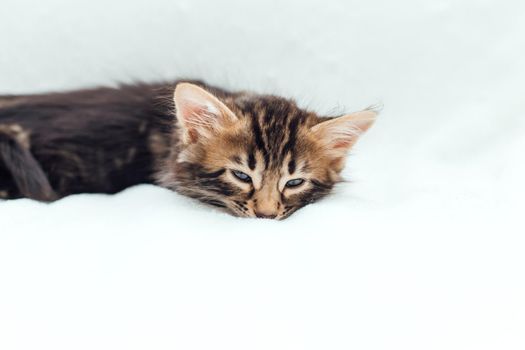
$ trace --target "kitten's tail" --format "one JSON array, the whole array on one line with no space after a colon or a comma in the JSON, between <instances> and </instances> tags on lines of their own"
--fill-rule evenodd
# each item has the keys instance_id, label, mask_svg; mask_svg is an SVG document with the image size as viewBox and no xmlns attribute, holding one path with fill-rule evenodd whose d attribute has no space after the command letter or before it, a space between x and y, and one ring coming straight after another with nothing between
<instances>
[{"instance_id":1,"label":"kitten's tail","mask_svg":"<svg viewBox=\"0 0 525 350\"><path fill-rule=\"evenodd\" d=\"M3 165L10 174L21 196L41 201L50 201L58 199L50 184L47 177L39 164L29 150L28 140L28 136L20 126L0 124L0 166Z\"/></svg>"}]
</instances>

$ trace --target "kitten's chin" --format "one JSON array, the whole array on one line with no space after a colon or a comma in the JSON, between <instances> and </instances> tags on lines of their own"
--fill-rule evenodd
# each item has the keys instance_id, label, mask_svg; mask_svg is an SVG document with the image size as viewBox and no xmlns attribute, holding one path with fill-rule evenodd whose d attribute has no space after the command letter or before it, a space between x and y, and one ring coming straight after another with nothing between
<instances>
[{"instance_id":1,"label":"kitten's chin","mask_svg":"<svg viewBox=\"0 0 525 350\"><path fill-rule=\"evenodd\" d=\"M262 218L257 216L254 212L250 212L240 211L235 209L229 208L224 208L226 212L233 216L238 217L256 219L274 220L281 221L291 216L297 209L282 213L273 218Z\"/></svg>"},{"instance_id":2,"label":"kitten's chin","mask_svg":"<svg viewBox=\"0 0 525 350\"><path fill-rule=\"evenodd\" d=\"M179 187L179 192L188 196L192 197L199 202L209 207L228 214L235 217L245 218L262 219L256 215L252 208L238 205L235 201L225 201L218 198L208 197L204 197L200 195L193 191L181 191ZM261 218L268 220L274 220L281 221L290 217L294 213L302 207L285 207L285 209L283 210L276 216L272 218Z\"/></svg>"},{"instance_id":3,"label":"kitten's chin","mask_svg":"<svg viewBox=\"0 0 525 350\"><path fill-rule=\"evenodd\" d=\"M245 210L239 209L235 206L231 207L227 207L223 208L226 212L233 216L237 217L246 218L258 219L257 215L252 211L250 210ZM273 219L277 220L280 220L280 216L279 216Z\"/></svg>"}]
</instances>

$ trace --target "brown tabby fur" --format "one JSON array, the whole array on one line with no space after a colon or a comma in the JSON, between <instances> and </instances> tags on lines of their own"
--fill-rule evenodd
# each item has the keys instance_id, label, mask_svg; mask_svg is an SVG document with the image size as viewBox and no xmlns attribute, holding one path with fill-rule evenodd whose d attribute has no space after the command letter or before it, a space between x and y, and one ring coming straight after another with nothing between
<instances>
[{"instance_id":1,"label":"brown tabby fur","mask_svg":"<svg viewBox=\"0 0 525 350\"><path fill-rule=\"evenodd\" d=\"M74 193L115 193L138 183L156 183L225 210L237 216L253 216L284 219L298 209L328 194L337 181L344 164L346 151L352 146L359 134L367 129L371 122L346 126L348 132L342 136L335 126L325 127L331 118L321 118L314 113L299 108L293 101L275 96L239 92L233 93L195 81L180 81L173 84L139 84L52 94L24 96L0 96L0 199L27 197L43 201L52 201ZM287 186L287 180L303 179L304 183L295 187ZM233 171L239 171L251 177L250 181L241 181Z\"/></svg>"}]
</instances>

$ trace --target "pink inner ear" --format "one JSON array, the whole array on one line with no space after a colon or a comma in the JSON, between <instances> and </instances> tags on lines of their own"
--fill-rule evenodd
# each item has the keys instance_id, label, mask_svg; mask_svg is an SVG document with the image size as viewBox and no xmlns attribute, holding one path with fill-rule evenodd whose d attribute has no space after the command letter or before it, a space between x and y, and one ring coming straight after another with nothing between
<instances>
[{"instance_id":1,"label":"pink inner ear","mask_svg":"<svg viewBox=\"0 0 525 350\"><path fill-rule=\"evenodd\" d=\"M181 117L187 121L190 121L200 115L202 115L207 112L207 109L202 106L196 104L186 103L181 106Z\"/></svg>"},{"instance_id":2,"label":"pink inner ear","mask_svg":"<svg viewBox=\"0 0 525 350\"><path fill-rule=\"evenodd\" d=\"M196 130L194 129L188 129L188 134L189 140L191 143L195 143L196 142L198 138L198 134Z\"/></svg>"},{"instance_id":3,"label":"pink inner ear","mask_svg":"<svg viewBox=\"0 0 525 350\"><path fill-rule=\"evenodd\" d=\"M340 148L348 148L351 144L351 142L349 141L341 140L334 143L333 148L337 149Z\"/></svg>"},{"instance_id":4,"label":"pink inner ear","mask_svg":"<svg viewBox=\"0 0 525 350\"><path fill-rule=\"evenodd\" d=\"M199 122L200 116L207 112L206 108L200 105L192 103L184 103L180 105L179 116L186 129L189 143L194 143L198 141L199 135L196 129L200 123Z\"/></svg>"}]
</instances>

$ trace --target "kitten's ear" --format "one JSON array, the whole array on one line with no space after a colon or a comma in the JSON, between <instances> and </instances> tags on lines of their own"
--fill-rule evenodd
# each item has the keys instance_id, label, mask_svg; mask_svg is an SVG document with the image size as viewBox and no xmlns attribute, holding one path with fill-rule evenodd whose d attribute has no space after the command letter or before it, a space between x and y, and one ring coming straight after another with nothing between
<instances>
[{"instance_id":1,"label":"kitten's ear","mask_svg":"<svg viewBox=\"0 0 525 350\"><path fill-rule=\"evenodd\" d=\"M214 135L218 131L223 128L238 120L233 112L217 98L202 88L190 83L178 83L174 92L174 99L176 110L176 116L183 130L183 141L186 143L192 143L202 138L208 138Z\"/></svg>"},{"instance_id":2,"label":"kitten's ear","mask_svg":"<svg viewBox=\"0 0 525 350\"><path fill-rule=\"evenodd\" d=\"M312 127L311 130L314 134L316 139L321 143L328 153L335 157L341 157L345 156L347 152L364 132L369 129L376 119L377 112L373 110L365 110L357 112L328 120L320 123Z\"/></svg>"}]
</instances>

